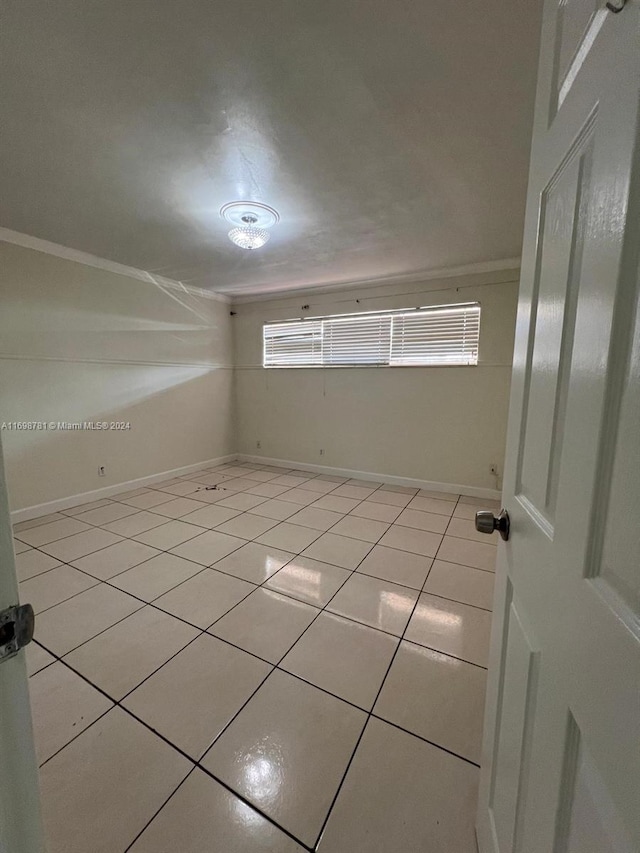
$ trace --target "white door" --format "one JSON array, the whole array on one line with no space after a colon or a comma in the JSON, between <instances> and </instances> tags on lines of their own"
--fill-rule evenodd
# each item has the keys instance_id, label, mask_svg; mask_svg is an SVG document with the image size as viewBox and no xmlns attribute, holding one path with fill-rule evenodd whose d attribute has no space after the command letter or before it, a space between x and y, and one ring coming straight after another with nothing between
<instances>
[{"instance_id":1,"label":"white door","mask_svg":"<svg viewBox=\"0 0 640 853\"><path fill-rule=\"evenodd\" d=\"M21 650L16 655L0 661L0 853L42 853L44 848L41 824L37 766L34 748L25 658L25 651ZM2 448L0 440L0 611L16 605L18 601L18 591L15 568L12 533L5 481ZM0 643L10 638L10 634L0 632Z\"/></svg>"},{"instance_id":2,"label":"white door","mask_svg":"<svg viewBox=\"0 0 640 853\"><path fill-rule=\"evenodd\" d=\"M477 828L480 853L639 853L640 841L640 329L638 306L640 223L640 156L638 114L640 98L640 0L617 0L618 13L607 9L603 0L545 0L514 364L503 503L512 518L510 540L500 544Z\"/></svg>"}]
</instances>

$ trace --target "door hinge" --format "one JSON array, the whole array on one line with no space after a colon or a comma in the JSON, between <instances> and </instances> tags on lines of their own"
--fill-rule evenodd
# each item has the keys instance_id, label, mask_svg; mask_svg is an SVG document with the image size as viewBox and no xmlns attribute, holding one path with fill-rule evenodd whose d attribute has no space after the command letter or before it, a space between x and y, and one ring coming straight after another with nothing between
<instances>
[{"instance_id":1,"label":"door hinge","mask_svg":"<svg viewBox=\"0 0 640 853\"><path fill-rule=\"evenodd\" d=\"M0 612L0 663L16 655L19 650L27 645L33 638L35 619L33 607L29 604L11 606Z\"/></svg>"}]
</instances>

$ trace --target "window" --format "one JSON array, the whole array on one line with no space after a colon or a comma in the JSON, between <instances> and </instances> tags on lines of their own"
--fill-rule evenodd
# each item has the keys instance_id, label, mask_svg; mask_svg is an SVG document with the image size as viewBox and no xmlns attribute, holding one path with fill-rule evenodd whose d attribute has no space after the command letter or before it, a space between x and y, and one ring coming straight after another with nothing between
<instances>
[{"instance_id":1,"label":"window","mask_svg":"<svg viewBox=\"0 0 640 853\"><path fill-rule=\"evenodd\" d=\"M301 319L265 323L263 329L263 367L311 367L477 365L480 316L480 303L465 303L389 312L373 312Z\"/></svg>"}]
</instances>

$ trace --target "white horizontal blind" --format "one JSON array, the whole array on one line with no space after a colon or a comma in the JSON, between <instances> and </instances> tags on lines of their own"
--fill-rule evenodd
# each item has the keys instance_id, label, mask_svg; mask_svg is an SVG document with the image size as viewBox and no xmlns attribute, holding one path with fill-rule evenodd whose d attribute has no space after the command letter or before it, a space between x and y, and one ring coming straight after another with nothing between
<instances>
[{"instance_id":1,"label":"white horizontal blind","mask_svg":"<svg viewBox=\"0 0 640 853\"><path fill-rule=\"evenodd\" d=\"M377 314L356 314L322 320L323 329L322 340L322 364L326 366L365 365L387 365L389 360L391 333L391 319L389 315Z\"/></svg>"},{"instance_id":2,"label":"white horizontal blind","mask_svg":"<svg viewBox=\"0 0 640 853\"><path fill-rule=\"evenodd\" d=\"M263 357L263 365L271 367L322 366L322 324L320 320L306 320L304 321L287 321L279 323L269 323L264 326L263 339L264 352Z\"/></svg>"},{"instance_id":3,"label":"white horizontal blind","mask_svg":"<svg viewBox=\"0 0 640 853\"><path fill-rule=\"evenodd\" d=\"M392 340L390 365L417 365L421 364L434 365L468 365L477 364L480 315L480 305L452 306L404 313L392 316Z\"/></svg>"},{"instance_id":4,"label":"white horizontal blind","mask_svg":"<svg viewBox=\"0 0 640 853\"><path fill-rule=\"evenodd\" d=\"M272 367L455 365L477 365L480 315L480 306L477 302L390 312L373 312L266 323L263 328L264 367Z\"/></svg>"}]
</instances>

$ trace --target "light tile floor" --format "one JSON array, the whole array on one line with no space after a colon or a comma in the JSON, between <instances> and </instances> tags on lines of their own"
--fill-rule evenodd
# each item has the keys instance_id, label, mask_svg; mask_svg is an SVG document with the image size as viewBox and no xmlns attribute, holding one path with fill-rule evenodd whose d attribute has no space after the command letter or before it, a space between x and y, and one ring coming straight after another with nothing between
<instances>
[{"instance_id":1,"label":"light tile floor","mask_svg":"<svg viewBox=\"0 0 640 853\"><path fill-rule=\"evenodd\" d=\"M292 470L235 462L14 525L21 598L37 610L36 635L27 655L49 853L225 853L318 851L324 853L475 853L474 821L496 548L494 538L477 536L472 522L477 505L497 510L495 502Z\"/></svg>"}]
</instances>

